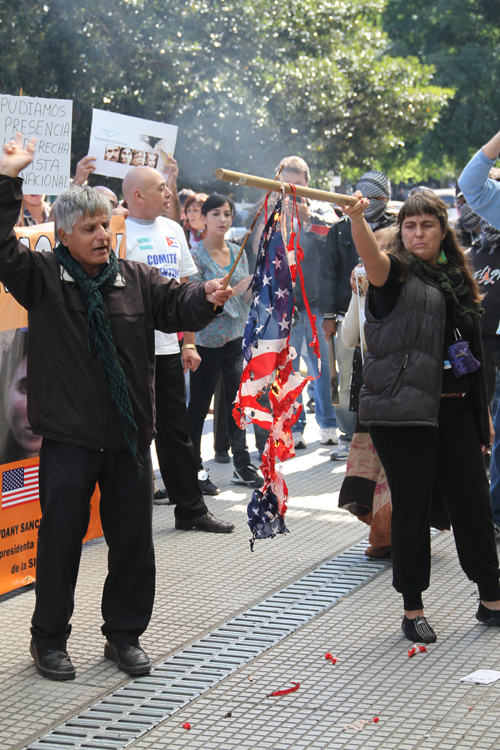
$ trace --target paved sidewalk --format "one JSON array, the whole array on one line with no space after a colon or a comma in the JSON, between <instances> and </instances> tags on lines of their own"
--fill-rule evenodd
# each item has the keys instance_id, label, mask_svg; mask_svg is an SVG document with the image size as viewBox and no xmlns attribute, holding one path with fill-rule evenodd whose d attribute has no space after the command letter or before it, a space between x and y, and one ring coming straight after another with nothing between
<instances>
[{"instance_id":1,"label":"paved sidewalk","mask_svg":"<svg viewBox=\"0 0 500 750\"><path fill-rule=\"evenodd\" d=\"M392 588L390 568L218 684L129 746L137 750L253 748L257 745L275 750L315 748L458 748L499 749L500 681L488 687L459 683L460 678L479 668L500 670L500 633L475 622L476 591L459 568L451 533L441 533L433 539L433 580L425 599L427 614L438 635L438 642L428 647L428 653L408 658L409 645L400 632L401 602ZM156 664L366 537L366 527L336 505L346 463L329 461L330 448L318 444L313 426L308 429L309 448L284 465L291 498L288 520L290 535L258 543L250 554L245 511L251 492L229 484L233 466L207 463L212 479L224 490L220 496L206 500L213 513L236 524L236 532L228 536L173 530L173 508L155 505L154 524L158 571L156 603L151 624L141 642ZM84 546L69 650L78 673L75 682L58 684L37 676L29 654L29 625L35 594L30 590L0 598L1 657L0 666L0 749L19 750L41 735L130 681L104 658L101 632L100 597L106 569L106 544L99 539ZM265 698L270 692L289 687L292 681L300 682L300 689L288 696ZM378 717L380 722L361 725L361 732L347 724ZM328 651L340 658L336 666L323 658ZM210 438L204 437L204 456L210 455ZM192 730L181 728L188 721ZM72 747L61 741L60 748Z\"/></svg>"}]
</instances>

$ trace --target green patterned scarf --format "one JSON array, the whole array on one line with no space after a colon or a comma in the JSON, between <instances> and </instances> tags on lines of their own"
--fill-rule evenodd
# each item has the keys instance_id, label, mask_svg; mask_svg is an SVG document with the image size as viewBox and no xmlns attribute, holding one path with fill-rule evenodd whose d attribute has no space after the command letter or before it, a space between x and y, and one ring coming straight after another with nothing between
<instances>
[{"instance_id":1,"label":"green patterned scarf","mask_svg":"<svg viewBox=\"0 0 500 750\"><path fill-rule=\"evenodd\" d=\"M54 249L59 262L77 284L87 310L88 323L87 332L87 342L90 358L98 354L107 383L110 395L118 410L125 438L139 467L139 472L142 477L142 468L137 448L138 430L134 417L125 375L119 359L106 307L102 298L113 289L117 276L121 272L115 253L111 252L108 265L97 280L92 279L72 256L66 247L60 244Z\"/></svg>"},{"instance_id":2,"label":"green patterned scarf","mask_svg":"<svg viewBox=\"0 0 500 750\"><path fill-rule=\"evenodd\" d=\"M430 266L411 252L405 251L403 256L410 264L419 268L421 272L437 284L441 289L445 297L448 314L449 314L455 328L458 324L458 320L468 313L480 318L485 310L478 304L473 303L462 271L450 262L436 268Z\"/></svg>"}]
</instances>

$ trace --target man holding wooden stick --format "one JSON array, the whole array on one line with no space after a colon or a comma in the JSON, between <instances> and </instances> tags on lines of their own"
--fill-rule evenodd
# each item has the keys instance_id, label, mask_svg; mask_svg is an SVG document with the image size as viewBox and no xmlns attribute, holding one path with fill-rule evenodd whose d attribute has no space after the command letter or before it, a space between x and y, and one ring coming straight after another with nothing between
<instances>
[{"instance_id":1,"label":"man holding wooden stick","mask_svg":"<svg viewBox=\"0 0 500 750\"><path fill-rule=\"evenodd\" d=\"M66 649L82 545L89 521L91 496L99 482L101 522L109 549L108 570L102 600L104 655L130 676L149 673L152 662L138 643L151 617L155 587L155 566L152 532L152 470L149 446L154 435L154 331L198 330L214 319L213 304L223 305L231 295L231 289L222 292L220 279L201 284L180 285L174 280L161 277L156 268L117 259L111 248L111 205L105 197L88 187L77 187L60 195L54 205L55 227L61 242L52 253L33 252L17 240L12 230L19 214L22 197L22 181L17 175L32 161L36 142L24 146L22 135L4 145L0 163L0 279L19 304L28 309L28 418L34 433L43 437L40 459L39 486L42 515L38 534L36 600L31 629L31 652L39 674L53 680L73 680L76 672Z\"/></svg>"},{"instance_id":2,"label":"man holding wooden stick","mask_svg":"<svg viewBox=\"0 0 500 750\"><path fill-rule=\"evenodd\" d=\"M321 372L318 371L317 361L309 345L313 339L299 284L295 285L296 308L297 312L290 334L290 345L294 347L297 353L297 358L294 363L294 369L299 370L299 360L304 342L307 350L306 361L309 375L315 377L314 384L315 418L320 429L320 440L322 444L333 445L339 442L335 410L331 403L329 362L326 342L320 334L319 338L321 358ZM331 204L317 201L313 202L297 196L297 209L301 226L299 241L304 253L302 265L306 292L313 315L319 320L318 300L319 292L319 279L321 272L326 237L330 228L338 218ZM310 177L309 168L306 162L298 156L291 156L283 159L278 168L281 172L281 178L286 183L304 187L308 186ZM303 434L306 422L304 410L293 428L294 443L296 448L306 448L306 442ZM285 198L288 222L292 221L291 212L292 200Z\"/></svg>"}]
</instances>

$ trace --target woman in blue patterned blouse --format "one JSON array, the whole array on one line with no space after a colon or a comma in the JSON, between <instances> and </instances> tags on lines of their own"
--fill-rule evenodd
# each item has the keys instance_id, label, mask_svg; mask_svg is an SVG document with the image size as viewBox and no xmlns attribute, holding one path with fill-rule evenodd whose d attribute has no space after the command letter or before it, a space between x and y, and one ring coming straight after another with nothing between
<instances>
[{"instance_id":1,"label":"woman in blue patterned blouse","mask_svg":"<svg viewBox=\"0 0 500 750\"><path fill-rule=\"evenodd\" d=\"M238 427L232 415L233 403L239 387L243 367L242 348L242 338L251 297L247 257L244 253L236 267L231 282L234 296L225 304L223 313L203 330L196 334L197 347L202 360L198 369L190 374L190 398L188 412L190 434L199 463L199 480L203 487L204 473L201 456L201 438L204 424L220 375L223 381L228 435L233 456L234 468L232 483L252 487L261 487L264 481L250 462L245 431ZM191 252L199 272L192 280L200 281L218 278L227 274L231 268L239 249L235 244L225 241L225 235L231 226L236 207L228 196L213 194L203 203L201 210L207 232L206 236Z\"/></svg>"}]
</instances>

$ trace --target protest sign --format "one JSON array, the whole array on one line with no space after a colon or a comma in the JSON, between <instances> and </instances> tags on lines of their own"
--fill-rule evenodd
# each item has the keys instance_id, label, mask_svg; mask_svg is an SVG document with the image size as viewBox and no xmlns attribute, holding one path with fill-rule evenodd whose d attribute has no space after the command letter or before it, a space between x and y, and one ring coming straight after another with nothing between
<instances>
[{"instance_id":1,"label":"protest sign","mask_svg":"<svg viewBox=\"0 0 500 750\"><path fill-rule=\"evenodd\" d=\"M174 152L178 127L116 113L93 109L89 151L89 156L95 157L96 173L107 176L123 178L131 168L138 166L154 167L167 177L166 169Z\"/></svg>"},{"instance_id":2,"label":"protest sign","mask_svg":"<svg viewBox=\"0 0 500 750\"><path fill-rule=\"evenodd\" d=\"M67 100L36 98L25 96L12 96L0 94L0 129L1 145L13 138L19 131L25 137L25 144L33 138L37 138L37 146L33 161L19 174L23 179L23 192L27 194L43 194L58 195L70 187L71 136L72 118L72 100Z\"/></svg>"},{"instance_id":3,"label":"protest sign","mask_svg":"<svg viewBox=\"0 0 500 750\"><path fill-rule=\"evenodd\" d=\"M15 227L16 236L32 250L40 252L51 252L54 246L54 224L52 222L29 227ZM27 326L27 312L12 297L5 286L0 283L0 331L12 330L20 327ZM125 257L125 221L123 216L113 216L111 220L112 246L118 257Z\"/></svg>"},{"instance_id":4,"label":"protest sign","mask_svg":"<svg viewBox=\"0 0 500 750\"><path fill-rule=\"evenodd\" d=\"M37 534L41 516L38 489L38 457L42 439L32 433L27 417L26 379L27 375L27 313L13 298L4 286L0 284L0 595L33 582L36 577ZM50 252L54 245L54 223L48 223L31 227L19 227L15 229L17 237L32 250L40 252ZM111 222L113 250L121 257L125 255L125 224L123 216L113 216ZM102 535L99 512L99 490L92 496L90 520L85 541Z\"/></svg>"},{"instance_id":5,"label":"protest sign","mask_svg":"<svg viewBox=\"0 0 500 750\"><path fill-rule=\"evenodd\" d=\"M37 538L41 515L38 487L38 471L39 457L34 457L0 465L2 491L0 517L0 595L33 583L36 579ZM83 542L102 536L99 509L100 494L97 488L90 501L90 519L86 535Z\"/></svg>"}]
</instances>

